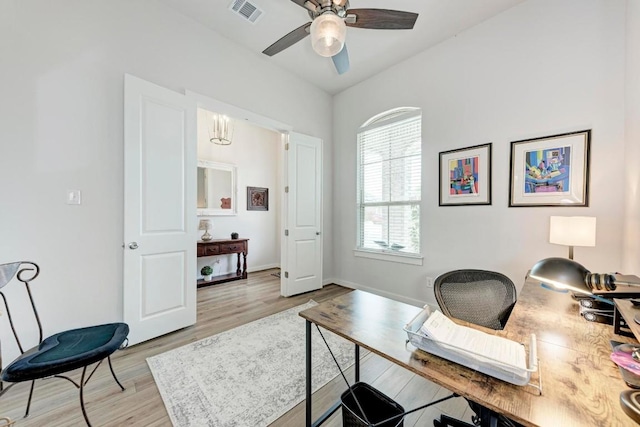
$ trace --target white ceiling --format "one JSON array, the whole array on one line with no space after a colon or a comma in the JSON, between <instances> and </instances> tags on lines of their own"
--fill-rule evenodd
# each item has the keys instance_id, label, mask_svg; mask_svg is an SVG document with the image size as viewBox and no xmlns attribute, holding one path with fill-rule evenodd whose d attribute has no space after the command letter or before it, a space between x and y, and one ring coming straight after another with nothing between
<instances>
[{"instance_id":1,"label":"white ceiling","mask_svg":"<svg viewBox=\"0 0 640 427\"><path fill-rule=\"evenodd\" d=\"M321 57L313 51L308 37L272 57L268 57L261 52L281 37L310 20L306 10L290 0L249 0L265 12L255 25L229 10L232 0L159 0L174 10L199 22L227 38L243 46L279 66L297 75L331 94L335 94L368 78L387 68L439 43L525 0L350 0L350 8L373 8L401 10L420 14L413 30L379 30L348 28L346 41L350 59L350 70L342 75L338 75L330 58Z\"/></svg>"}]
</instances>

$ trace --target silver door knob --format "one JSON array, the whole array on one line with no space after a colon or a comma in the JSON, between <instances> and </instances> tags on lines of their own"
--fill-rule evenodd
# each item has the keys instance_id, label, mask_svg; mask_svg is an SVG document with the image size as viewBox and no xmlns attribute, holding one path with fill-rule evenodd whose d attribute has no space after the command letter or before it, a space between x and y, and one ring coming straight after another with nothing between
<instances>
[{"instance_id":1,"label":"silver door knob","mask_svg":"<svg viewBox=\"0 0 640 427\"><path fill-rule=\"evenodd\" d=\"M134 250L138 248L138 246L137 242L132 242L128 245L130 249Z\"/></svg>"}]
</instances>

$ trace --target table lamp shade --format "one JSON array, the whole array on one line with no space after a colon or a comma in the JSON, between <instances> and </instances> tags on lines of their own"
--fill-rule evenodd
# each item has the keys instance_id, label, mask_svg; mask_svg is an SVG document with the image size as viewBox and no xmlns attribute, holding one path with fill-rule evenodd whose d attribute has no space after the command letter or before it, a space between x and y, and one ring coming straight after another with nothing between
<instances>
[{"instance_id":1,"label":"table lamp shade","mask_svg":"<svg viewBox=\"0 0 640 427\"><path fill-rule=\"evenodd\" d=\"M198 229L201 230L205 230L205 233L201 236L201 240L204 241L208 241L212 240L212 237L210 233L209 235L209 230L213 229L212 228L212 223L211 219L202 219L199 221L199 225Z\"/></svg>"},{"instance_id":2,"label":"table lamp shade","mask_svg":"<svg viewBox=\"0 0 640 427\"><path fill-rule=\"evenodd\" d=\"M571 246L596 246L596 217L584 217L578 216L572 217L550 216L550 230L549 239L550 243Z\"/></svg>"},{"instance_id":3,"label":"table lamp shade","mask_svg":"<svg viewBox=\"0 0 640 427\"><path fill-rule=\"evenodd\" d=\"M199 230L211 230L212 228L212 223L210 219L201 219L199 222Z\"/></svg>"},{"instance_id":4,"label":"table lamp shade","mask_svg":"<svg viewBox=\"0 0 640 427\"><path fill-rule=\"evenodd\" d=\"M578 216L572 217L550 216L550 228L549 239L550 243L569 246L569 259L573 259L573 250L574 246L595 246L596 242L596 217L582 217Z\"/></svg>"}]
</instances>

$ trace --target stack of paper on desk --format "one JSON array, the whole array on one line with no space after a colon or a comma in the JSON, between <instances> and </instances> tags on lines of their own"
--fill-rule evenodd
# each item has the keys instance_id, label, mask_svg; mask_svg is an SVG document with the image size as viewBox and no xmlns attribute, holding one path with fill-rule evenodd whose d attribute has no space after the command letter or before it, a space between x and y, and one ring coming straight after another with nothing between
<instances>
[{"instance_id":1,"label":"stack of paper on desk","mask_svg":"<svg viewBox=\"0 0 640 427\"><path fill-rule=\"evenodd\" d=\"M530 383L532 373L538 371L537 355L535 334L531 334L529 338L528 367L525 346L520 343L500 337L469 327L458 325L438 311L432 310L429 306L425 306L404 328L410 343L421 350L516 385L525 385L529 384L541 390L539 386Z\"/></svg>"},{"instance_id":2,"label":"stack of paper on desk","mask_svg":"<svg viewBox=\"0 0 640 427\"><path fill-rule=\"evenodd\" d=\"M484 332L457 324L445 316L439 311L433 311L420 328L420 332L434 341L452 351L462 355L490 365L496 365L505 370L517 375L526 375L527 369L525 348L522 344L500 337L488 334Z\"/></svg>"}]
</instances>

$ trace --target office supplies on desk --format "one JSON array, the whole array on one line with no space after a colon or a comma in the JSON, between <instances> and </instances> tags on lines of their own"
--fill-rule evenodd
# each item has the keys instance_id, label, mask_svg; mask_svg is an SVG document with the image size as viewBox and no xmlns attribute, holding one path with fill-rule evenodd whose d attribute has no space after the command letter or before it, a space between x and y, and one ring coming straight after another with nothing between
<instances>
[{"instance_id":1,"label":"office supplies on desk","mask_svg":"<svg viewBox=\"0 0 640 427\"><path fill-rule=\"evenodd\" d=\"M586 321L602 323L606 324L613 325L614 321L614 307L612 304L609 309L587 308L581 305L579 308L579 313Z\"/></svg>"},{"instance_id":2,"label":"office supplies on desk","mask_svg":"<svg viewBox=\"0 0 640 427\"><path fill-rule=\"evenodd\" d=\"M404 329L408 336L408 342L420 349L427 352L478 371L507 382L518 385L531 385L535 387L541 392L541 386L530 383L531 373L538 371L536 340L534 333L530 335L529 364L527 368L525 348L522 344L477 330L456 324L437 310L432 312L427 305L417 316L406 325Z\"/></svg>"},{"instance_id":3,"label":"office supplies on desk","mask_svg":"<svg viewBox=\"0 0 640 427\"><path fill-rule=\"evenodd\" d=\"M626 384L628 386L635 389L640 389L640 376L635 374L628 370L618 365L618 368L623 380ZM617 348L624 343L614 340L610 340L610 344L613 351ZM637 347L631 344L626 344L630 346Z\"/></svg>"},{"instance_id":4,"label":"office supplies on desk","mask_svg":"<svg viewBox=\"0 0 640 427\"><path fill-rule=\"evenodd\" d=\"M636 390L626 390L621 393L620 398L620 403L623 411L637 423L640 424L640 391Z\"/></svg>"},{"instance_id":5,"label":"office supplies on desk","mask_svg":"<svg viewBox=\"0 0 640 427\"><path fill-rule=\"evenodd\" d=\"M611 355L611 360L615 362L619 366L631 372L636 375L640 375L640 363L634 360L631 354L625 351L615 350Z\"/></svg>"}]
</instances>

